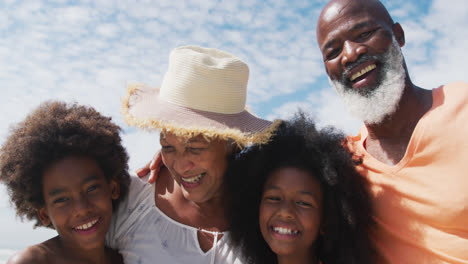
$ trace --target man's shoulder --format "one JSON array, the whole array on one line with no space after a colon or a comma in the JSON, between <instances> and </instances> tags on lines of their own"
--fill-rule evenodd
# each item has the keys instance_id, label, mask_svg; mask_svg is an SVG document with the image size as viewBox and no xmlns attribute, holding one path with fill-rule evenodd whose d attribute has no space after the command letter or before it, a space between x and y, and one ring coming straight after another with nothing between
<instances>
[{"instance_id":1,"label":"man's shoulder","mask_svg":"<svg viewBox=\"0 0 468 264\"><path fill-rule=\"evenodd\" d=\"M468 83L462 82L456 82L444 85L443 85L433 90L433 103L435 107L443 105L443 109L450 112L454 111L454 112L467 111L461 109L468 109L468 104L466 104L468 97Z\"/></svg>"},{"instance_id":2,"label":"man's shoulder","mask_svg":"<svg viewBox=\"0 0 468 264\"><path fill-rule=\"evenodd\" d=\"M468 96L468 83L459 81L461 82L455 82L441 86L440 89L443 89L445 95L448 95L452 97L458 98L462 97L463 98Z\"/></svg>"}]
</instances>

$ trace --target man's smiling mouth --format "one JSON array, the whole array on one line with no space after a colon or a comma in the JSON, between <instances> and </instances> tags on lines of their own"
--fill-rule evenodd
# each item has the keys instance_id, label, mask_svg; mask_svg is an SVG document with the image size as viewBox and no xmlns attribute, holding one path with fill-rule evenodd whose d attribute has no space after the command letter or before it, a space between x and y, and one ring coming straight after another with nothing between
<instances>
[{"instance_id":1,"label":"man's smiling mouth","mask_svg":"<svg viewBox=\"0 0 468 264\"><path fill-rule=\"evenodd\" d=\"M376 64L371 64L360 71L356 73L355 73L351 76L350 81L353 81L367 73L375 69L376 68Z\"/></svg>"}]
</instances>

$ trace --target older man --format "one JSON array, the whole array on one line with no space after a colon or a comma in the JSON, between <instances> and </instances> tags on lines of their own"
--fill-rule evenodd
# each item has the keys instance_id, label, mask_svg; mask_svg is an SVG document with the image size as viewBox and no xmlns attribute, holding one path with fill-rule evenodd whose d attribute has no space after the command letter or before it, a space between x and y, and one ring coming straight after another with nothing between
<instances>
[{"instance_id":1,"label":"older man","mask_svg":"<svg viewBox=\"0 0 468 264\"><path fill-rule=\"evenodd\" d=\"M468 144L466 138L468 131L468 85L464 83L455 83L428 90L420 88L412 83L400 49L405 43L404 31L398 23L394 23L385 7L378 0L332 0L325 7L320 15L317 27L317 40L322 53L325 67L329 78L351 112L361 118L365 124L357 137L351 138L350 148L363 157L363 163L358 170L371 182L376 226L370 232L378 253L378 263L468 263Z\"/></svg>"}]
</instances>

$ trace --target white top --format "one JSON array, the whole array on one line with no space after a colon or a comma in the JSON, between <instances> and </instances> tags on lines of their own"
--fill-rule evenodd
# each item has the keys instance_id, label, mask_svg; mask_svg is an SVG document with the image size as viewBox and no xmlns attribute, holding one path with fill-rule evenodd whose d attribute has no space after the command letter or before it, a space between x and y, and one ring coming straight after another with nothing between
<instances>
[{"instance_id":1,"label":"white top","mask_svg":"<svg viewBox=\"0 0 468 264\"><path fill-rule=\"evenodd\" d=\"M132 176L128 196L120 203L118 208L112 217L112 221L107 236L107 244L111 247L119 250L123 257L126 264L148 264L159 263L166 264L170 263L189 264L243 264L242 258L235 249L231 248L228 242L228 232L211 232L215 234L212 248L208 252L203 252L199 245L197 235L198 229L175 221L163 213L155 204L154 197L155 186L137 178L136 176ZM220 239L219 234L224 234Z\"/></svg>"}]
</instances>

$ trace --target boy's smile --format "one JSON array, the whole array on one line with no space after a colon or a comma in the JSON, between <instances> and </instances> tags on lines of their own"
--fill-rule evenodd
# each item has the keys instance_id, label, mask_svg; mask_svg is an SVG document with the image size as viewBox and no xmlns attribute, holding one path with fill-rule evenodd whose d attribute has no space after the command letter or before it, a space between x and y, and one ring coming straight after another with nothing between
<instances>
[{"instance_id":1,"label":"boy's smile","mask_svg":"<svg viewBox=\"0 0 468 264\"><path fill-rule=\"evenodd\" d=\"M104 246L104 239L109 227L112 214L112 199L118 199L118 184L113 180L108 182L102 170L94 159L85 157L71 156L54 163L45 170L43 174L43 188L45 207L39 210L39 215L42 222L46 225L52 224L59 234L61 240L64 244L75 248L90 249L99 248Z\"/></svg>"}]
</instances>

